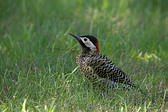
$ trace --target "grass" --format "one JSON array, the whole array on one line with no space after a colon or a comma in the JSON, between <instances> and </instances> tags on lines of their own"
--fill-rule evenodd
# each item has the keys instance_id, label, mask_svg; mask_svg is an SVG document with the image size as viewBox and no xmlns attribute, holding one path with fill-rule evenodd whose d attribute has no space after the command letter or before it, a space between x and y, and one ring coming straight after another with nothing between
<instances>
[{"instance_id":1,"label":"grass","mask_svg":"<svg viewBox=\"0 0 168 112\"><path fill-rule=\"evenodd\" d=\"M13 111L47 111L51 112L56 111L114 111L118 112L145 111L168 111L168 106L167 102L168 98L167 93L168 89L168 61L167 63L168 55L168 19L167 6L168 2L165 0L155 1L135 0L129 0L126 2L125 0L113 1L108 0L100 1L96 0L92 1L87 1L73 0L69 1L63 0L56 0L47 1L41 0L33 1L19 0L14 2L10 0L1 1L0 6L0 64L0 111L4 112ZM117 90L111 90L110 94L103 97L99 91L93 89L90 83L84 78L76 67L75 58L80 50L80 47L74 39L67 34L72 33L81 35L88 34L98 37L102 54L104 54L110 58L131 77L134 83L140 86L148 94L149 98L145 98L134 90L129 91Z\"/></svg>"}]
</instances>

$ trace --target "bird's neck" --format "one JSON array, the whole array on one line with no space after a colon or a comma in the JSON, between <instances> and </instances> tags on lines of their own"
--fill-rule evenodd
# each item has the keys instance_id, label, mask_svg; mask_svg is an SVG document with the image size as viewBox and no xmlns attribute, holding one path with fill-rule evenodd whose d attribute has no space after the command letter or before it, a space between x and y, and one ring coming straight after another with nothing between
<instances>
[{"instance_id":1,"label":"bird's neck","mask_svg":"<svg viewBox=\"0 0 168 112\"><path fill-rule=\"evenodd\" d=\"M90 55L95 55L100 54L96 51L82 51L81 54L85 56Z\"/></svg>"}]
</instances>

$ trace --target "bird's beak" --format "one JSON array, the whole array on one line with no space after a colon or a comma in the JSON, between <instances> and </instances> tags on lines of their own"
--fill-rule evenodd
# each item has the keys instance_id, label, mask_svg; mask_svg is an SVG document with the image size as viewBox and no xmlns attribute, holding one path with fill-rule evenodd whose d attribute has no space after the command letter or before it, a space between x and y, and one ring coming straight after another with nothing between
<instances>
[{"instance_id":1,"label":"bird's beak","mask_svg":"<svg viewBox=\"0 0 168 112\"><path fill-rule=\"evenodd\" d=\"M74 37L79 41L82 40L80 38L82 37L69 33L69 35L73 36Z\"/></svg>"},{"instance_id":2,"label":"bird's beak","mask_svg":"<svg viewBox=\"0 0 168 112\"><path fill-rule=\"evenodd\" d=\"M91 49L89 48L83 43L81 39L82 37L69 33L69 34L75 38L76 38L76 39L79 43L84 51L89 51Z\"/></svg>"}]
</instances>

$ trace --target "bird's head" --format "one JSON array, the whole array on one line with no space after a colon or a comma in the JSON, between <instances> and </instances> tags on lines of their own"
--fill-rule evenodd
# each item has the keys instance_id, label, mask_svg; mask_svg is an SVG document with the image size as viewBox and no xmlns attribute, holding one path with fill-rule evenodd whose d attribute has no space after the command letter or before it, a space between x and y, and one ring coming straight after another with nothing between
<instances>
[{"instance_id":1,"label":"bird's head","mask_svg":"<svg viewBox=\"0 0 168 112\"><path fill-rule=\"evenodd\" d=\"M76 39L80 44L83 51L87 52L91 51L98 52L99 54L100 50L98 41L94 36L88 35L78 36L73 34L69 34L72 36L76 38Z\"/></svg>"}]
</instances>

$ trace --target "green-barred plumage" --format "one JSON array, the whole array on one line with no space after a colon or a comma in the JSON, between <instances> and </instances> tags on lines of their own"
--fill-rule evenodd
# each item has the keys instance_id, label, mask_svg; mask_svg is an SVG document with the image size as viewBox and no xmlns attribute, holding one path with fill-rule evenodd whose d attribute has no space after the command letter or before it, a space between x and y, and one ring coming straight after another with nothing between
<instances>
[{"instance_id":1,"label":"green-barred plumage","mask_svg":"<svg viewBox=\"0 0 168 112\"><path fill-rule=\"evenodd\" d=\"M122 83L127 85L132 86L132 85L131 81L127 75L116 66L114 65L110 59L103 55L99 54L100 53L93 51L89 51L91 52L82 52L77 58L77 63L80 67L81 72L83 72L83 73L87 78L88 79L92 82L96 81L102 78L106 78L114 82L118 83Z\"/></svg>"}]
</instances>

